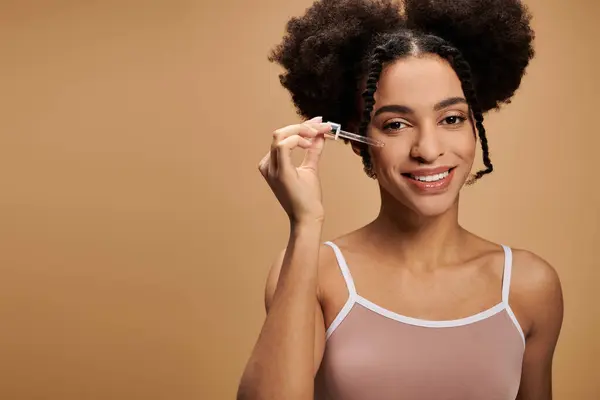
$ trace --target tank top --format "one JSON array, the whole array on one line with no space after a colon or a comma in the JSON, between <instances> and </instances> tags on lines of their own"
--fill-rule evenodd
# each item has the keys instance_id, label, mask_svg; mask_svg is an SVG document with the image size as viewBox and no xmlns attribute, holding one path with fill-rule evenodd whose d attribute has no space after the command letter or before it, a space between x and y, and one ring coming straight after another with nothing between
<instances>
[{"instance_id":1,"label":"tank top","mask_svg":"<svg viewBox=\"0 0 600 400\"><path fill-rule=\"evenodd\" d=\"M525 342L524 334L509 304L509 293L512 263L512 253L509 247L502 245L504 252L504 268L502 282L501 302L485 311L463 318L452 320L426 320L408 317L388 310L364 298L357 293L349 268L339 248L333 242L326 242L334 251L349 293L347 301L326 331L326 344L322 361L315 379L315 400L515 400L519 389Z\"/></svg>"}]
</instances>

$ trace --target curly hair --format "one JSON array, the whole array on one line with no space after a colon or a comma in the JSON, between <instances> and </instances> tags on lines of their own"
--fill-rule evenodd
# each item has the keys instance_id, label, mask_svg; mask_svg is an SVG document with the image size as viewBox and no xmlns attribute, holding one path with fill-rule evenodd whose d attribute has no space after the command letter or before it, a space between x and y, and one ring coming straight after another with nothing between
<instances>
[{"instance_id":1,"label":"curly hair","mask_svg":"<svg viewBox=\"0 0 600 400\"><path fill-rule=\"evenodd\" d=\"M471 183L493 171L483 119L483 114L510 102L520 84L526 68L535 54L532 45L535 35L530 26L531 16L526 6L519 0L405 0L401 2L390 0L318 0L300 17L294 17L288 22L285 37L271 52L268 59L279 64L286 70L280 76L280 82L290 93L299 115L306 118L316 115L345 125L358 126L360 135L366 135L375 101L374 96L380 75L386 64L404 57L425 54L434 54L446 60L457 74L474 119L482 149L485 169L477 172ZM361 153L366 174L373 177L371 161L367 148L362 146ZM362 109L358 106L362 98Z\"/></svg>"}]
</instances>

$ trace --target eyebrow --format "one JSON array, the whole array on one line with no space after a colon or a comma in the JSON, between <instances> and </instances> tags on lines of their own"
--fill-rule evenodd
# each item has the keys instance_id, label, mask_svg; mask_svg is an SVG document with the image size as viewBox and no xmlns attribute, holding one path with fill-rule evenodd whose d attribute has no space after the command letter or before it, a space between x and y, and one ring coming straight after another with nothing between
<instances>
[{"instance_id":1,"label":"eyebrow","mask_svg":"<svg viewBox=\"0 0 600 400\"><path fill-rule=\"evenodd\" d=\"M404 114L415 114L415 111L411 108L407 106L403 105L385 105L375 111L374 117L385 112L390 112ZM451 97L443 100L434 105L434 111L439 111L447 107L458 104L468 104L465 98L461 97Z\"/></svg>"}]
</instances>

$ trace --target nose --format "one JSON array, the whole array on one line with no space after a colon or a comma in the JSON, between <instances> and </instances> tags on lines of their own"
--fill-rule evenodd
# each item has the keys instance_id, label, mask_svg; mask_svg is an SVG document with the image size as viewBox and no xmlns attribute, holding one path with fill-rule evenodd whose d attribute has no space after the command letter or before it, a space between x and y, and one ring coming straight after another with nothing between
<instances>
[{"instance_id":1,"label":"nose","mask_svg":"<svg viewBox=\"0 0 600 400\"><path fill-rule=\"evenodd\" d=\"M424 126L416 130L416 135L413 142L410 153L411 158L416 159L419 163L430 164L436 161L443 153L442 143L440 142L439 137L434 127Z\"/></svg>"}]
</instances>

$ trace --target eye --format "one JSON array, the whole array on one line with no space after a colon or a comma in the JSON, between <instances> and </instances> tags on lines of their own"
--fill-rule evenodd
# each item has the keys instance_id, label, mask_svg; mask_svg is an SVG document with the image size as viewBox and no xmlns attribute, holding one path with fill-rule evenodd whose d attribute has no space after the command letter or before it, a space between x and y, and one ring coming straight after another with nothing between
<instances>
[{"instance_id":1,"label":"eye","mask_svg":"<svg viewBox=\"0 0 600 400\"><path fill-rule=\"evenodd\" d=\"M405 123L400 121L393 121L383 126L384 130L388 130L395 131L399 130L407 126L409 126Z\"/></svg>"},{"instance_id":2,"label":"eye","mask_svg":"<svg viewBox=\"0 0 600 400\"><path fill-rule=\"evenodd\" d=\"M456 115L452 115L452 116L445 117L443 121L444 123L442 124L451 125L458 125L464 123L466 120L466 118L461 116Z\"/></svg>"}]
</instances>

